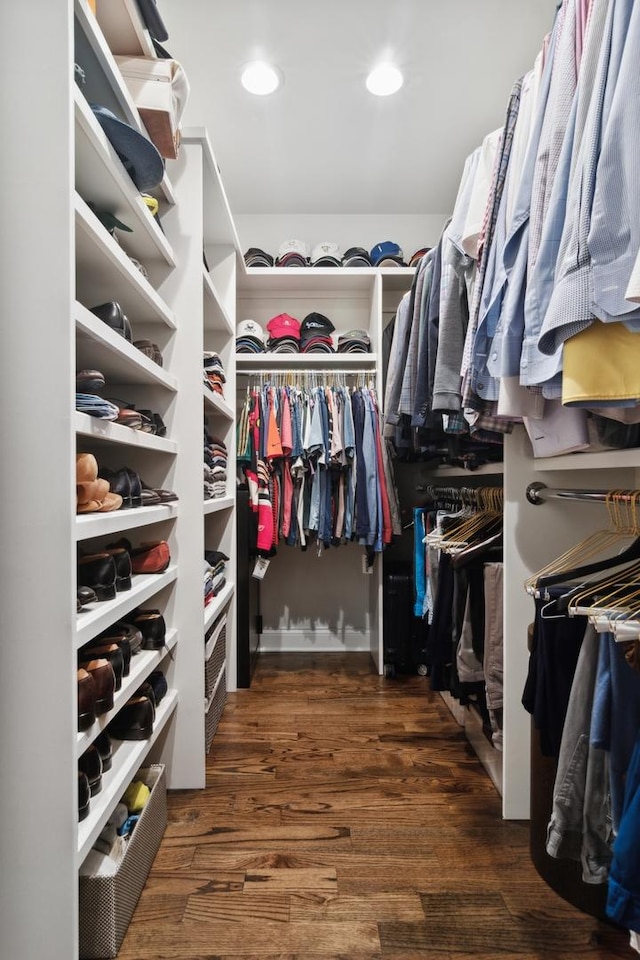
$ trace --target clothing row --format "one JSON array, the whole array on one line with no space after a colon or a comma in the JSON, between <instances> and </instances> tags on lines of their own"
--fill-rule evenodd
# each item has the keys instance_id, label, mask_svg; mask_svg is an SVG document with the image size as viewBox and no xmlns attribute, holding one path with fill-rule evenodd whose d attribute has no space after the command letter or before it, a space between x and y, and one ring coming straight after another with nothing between
<instances>
[{"instance_id":1,"label":"clothing row","mask_svg":"<svg viewBox=\"0 0 640 960\"><path fill-rule=\"evenodd\" d=\"M215 393L224 399L224 386L226 382L226 378L222 361L220 355L214 351L204 351L203 356L203 382L205 387Z\"/></svg>"},{"instance_id":2,"label":"clothing row","mask_svg":"<svg viewBox=\"0 0 640 960\"><path fill-rule=\"evenodd\" d=\"M293 239L281 244L276 258L259 247L251 247L244 254L245 266L253 267L379 267L415 266L427 248L418 249L406 263L402 248L394 241L384 241L375 245L370 251L360 246L349 247L343 254L338 244L332 241L324 241L317 244L310 250L305 241Z\"/></svg>"},{"instance_id":3,"label":"clothing row","mask_svg":"<svg viewBox=\"0 0 640 960\"><path fill-rule=\"evenodd\" d=\"M497 750L502 750L503 680L503 615L502 517L499 510L485 514L443 502L424 507L414 507L414 562L415 596L414 615L426 621L425 657L432 689L448 692L462 704L474 704L480 713L487 735Z\"/></svg>"},{"instance_id":4,"label":"clothing row","mask_svg":"<svg viewBox=\"0 0 640 960\"><path fill-rule=\"evenodd\" d=\"M204 563L204 603L205 607L217 596L226 584L226 567L229 557L221 551L205 550Z\"/></svg>"},{"instance_id":5,"label":"clothing row","mask_svg":"<svg viewBox=\"0 0 640 960\"><path fill-rule=\"evenodd\" d=\"M375 391L371 388L350 388L345 385L305 386L267 386L249 391L238 422L237 455L248 484L251 508L258 516L257 549L262 556L273 556L280 542L305 549L311 540L326 548L353 540L366 547L371 557L401 533L399 511L387 449L381 437L379 408Z\"/></svg>"},{"instance_id":6,"label":"clothing row","mask_svg":"<svg viewBox=\"0 0 640 960\"><path fill-rule=\"evenodd\" d=\"M371 347L369 333L365 330L354 329L339 335L336 349L332 335L336 328L329 318L317 312L311 312L301 321L286 313L277 314L266 323L267 336L261 324L252 319L246 319L237 324L236 337L236 354L253 354L266 352L279 353L369 353Z\"/></svg>"},{"instance_id":7,"label":"clothing row","mask_svg":"<svg viewBox=\"0 0 640 960\"><path fill-rule=\"evenodd\" d=\"M435 248L423 258L418 296L425 299L424 287L437 289L440 295L423 310L420 331L403 335L399 348L417 370L408 407L418 424L433 414L444 416L444 432L507 433L515 422L525 422L536 455L546 456L590 448L593 434L589 414L635 424L640 418L640 342L635 335L640 329L640 263L635 264L640 246L640 168L634 151L640 129L640 7L631 0L564 0L532 69L513 86L503 127L491 133L466 161L452 217ZM385 411L397 416L397 402Z\"/></svg>"}]
</instances>

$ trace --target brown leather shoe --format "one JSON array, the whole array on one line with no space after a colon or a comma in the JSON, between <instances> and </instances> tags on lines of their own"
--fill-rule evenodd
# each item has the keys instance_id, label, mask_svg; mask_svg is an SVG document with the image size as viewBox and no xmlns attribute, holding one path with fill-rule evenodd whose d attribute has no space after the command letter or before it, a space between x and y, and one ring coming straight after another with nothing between
<instances>
[{"instance_id":1,"label":"brown leather shoe","mask_svg":"<svg viewBox=\"0 0 640 960\"><path fill-rule=\"evenodd\" d=\"M101 658L86 660L79 665L92 675L96 689L96 715L100 716L113 708L114 699L113 695L116 687L116 677L112 665L107 659Z\"/></svg>"},{"instance_id":2,"label":"brown leather shoe","mask_svg":"<svg viewBox=\"0 0 640 960\"><path fill-rule=\"evenodd\" d=\"M122 679L124 675L124 658L123 653L118 644L112 643L106 643L89 649L80 651L79 656L81 663L87 659L105 659L110 663L113 669L115 677L115 690L118 691L122 685Z\"/></svg>"},{"instance_id":3,"label":"brown leather shoe","mask_svg":"<svg viewBox=\"0 0 640 960\"><path fill-rule=\"evenodd\" d=\"M94 722L96 718L96 688L94 678L89 672L82 668L77 670L77 731L81 732L89 728Z\"/></svg>"}]
</instances>

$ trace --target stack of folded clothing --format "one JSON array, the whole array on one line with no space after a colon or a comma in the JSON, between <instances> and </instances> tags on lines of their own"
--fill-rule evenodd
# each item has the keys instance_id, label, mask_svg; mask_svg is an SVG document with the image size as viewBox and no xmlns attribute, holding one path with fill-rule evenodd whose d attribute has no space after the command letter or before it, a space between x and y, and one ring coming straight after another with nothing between
<instances>
[{"instance_id":1,"label":"stack of folded clothing","mask_svg":"<svg viewBox=\"0 0 640 960\"><path fill-rule=\"evenodd\" d=\"M261 353L265 351L265 333L261 326L254 319L246 319L237 324L236 337L236 353L245 354Z\"/></svg>"},{"instance_id":2,"label":"stack of folded clothing","mask_svg":"<svg viewBox=\"0 0 640 960\"><path fill-rule=\"evenodd\" d=\"M267 329L270 335L267 346L270 351L276 353L298 353L300 341L300 321L285 313L283 313L271 318L267 324Z\"/></svg>"},{"instance_id":3,"label":"stack of folded clothing","mask_svg":"<svg viewBox=\"0 0 640 960\"><path fill-rule=\"evenodd\" d=\"M306 267L309 263L309 251L307 245L303 241L297 240L289 240L280 245L276 266L281 267Z\"/></svg>"},{"instance_id":4,"label":"stack of folded clothing","mask_svg":"<svg viewBox=\"0 0 640 960\"><path fill-rule=\"evenodd\" d=\"M333 323L325 316L316 312L311 312L303 320L300 327L300 353L333 353L334 349L331 334L335 329Z\"/></svg>"},{"instance_id":5,"label":"stack of folded clothing","mask_svg":"<svg viewBox=\"0 0 640 960\"><path fill-rule=\"evenodd\" d=\"M105 386L105 377L99 370L83 370L76 373L76 410L94 417L110 420L118 419L120 408L108 400L98 395L98 391L102 390Z\"/></svg>"},{"instance_id":6,"label":"stack of folded clothing","mask_svg":"<svg viewBox=\"0 0 640 960\"><path fill-rule=\"evenodd\" d=\"M204 436L204 499L211 499L225 497L227 490L227 464L228 458L226 445L219 438L211 437L205 427Z\"/></svg>"},{"instance_id":7,"label":"stack of folded clothing","mask_svg":"<svg viewBox=\"0 0 640 960\"><path fill-rule=\"evenodd\" d=\"M337 353L366 353L370 352L370 339L368 333L364 330L355 329L340 335L338 339Z\"/></svg>"},{"instance_id":8,"label":"stack of folded clothing","mask_svg":"<svg viewBox=\"0 0 640 960\"><path fill-rule=\"evenodd\" d=\"M220 593L226 583L226 563L230 558L221 551L215 551L207 550L204 555L205 571L205 606L212 599Z\"/></svg>"},{"instance_id":9,"label":"stack of folded clothing","mask_svg":"<svg viewBox=\"0 0 640 960\"><path fill-rule=\"evenodd\" d=\"M203 358L203 364L204 368L203 377L205 386L224 398L224 384L226 380L221 359L218 353L213 351L204 351Z\"/></svg>"},{"instance_id":10,"label":"stack of folded clothing","mask_svg":"<svg viewBox=\"0 0 640 960\"><path fill-rule=\"evenodd\" d=\"M251 247L245 252L244 257L245 265L248 267L274 267L274 259L275 258L260 248Z\"/></svg>"}]
</instances>

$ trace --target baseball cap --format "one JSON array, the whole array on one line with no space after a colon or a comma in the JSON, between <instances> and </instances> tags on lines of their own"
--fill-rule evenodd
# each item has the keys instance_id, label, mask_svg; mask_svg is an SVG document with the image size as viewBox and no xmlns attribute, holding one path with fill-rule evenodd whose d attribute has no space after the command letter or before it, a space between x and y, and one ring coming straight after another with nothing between
<instances>
[{"instance_id":1,"label":"baseball cap","mask_svg":"<svg viewBox=\"0 0 640 960\"><path fill-rule=\"evenodd\" d=\"M286 313L282 313L270 319L266 326L269 332L272 340L274 340L285 337L293 337L296 341L300 339L300 321Z\"/></svg>"},{"instance_id":2,"label":"baseball cap","mask_svg":"<svg viewBox=\"0 0 640 960\"><path fill-rule=\"evenodd\" d=\"M263 344L265 340L265 333L261 326L254 319L245 319L238 324L236 330L236 337L239 338L249 337L257 339Z\"/></svg>"},{"instance_id":3,"label":"baseball cap","mask_svg":"<svg viewBox=\"0 0 640 960\"><path fill-rule=\"evenodd\" d=\"M367 250L361 247L350 247L345 253L342 259L342 265L345 267L371 267L372 265L371 259Z\"/></svg>"},{"instance_id":4,"label":"baseball cap","mask_svg":"<svg viewBox=\"0 0 640 960\"><path fill-rule=\"evenodd\" d=\"M381 260L390 258L404 264L403 252L399 245L391 241L384 241L375 245L370 252L370 258L373 266L379 266Z\"/></svg>"},{"instance_id":5,"label":"baseball cap","mask_svg":"<svg viewBox=\"0 0 640 960\"><path fill-rule=\"evenodd\" d=\"M397 268L401 266L405 266L404 262L401 258L391 257L384 257L375 265L380 268L385 267L393 267Z\"/></svg>"},{"instance_id":6,"label":"baseball cap","mask_svg":"<svg viewBox=\"0 0 640 960\"><path fill-rule=\"evenodd\" d=\"M327 241L323 241L315 246L311 253L311 265L315 267L338 267L342 266L338 244Z\"/></svg>"},{"instance_id":7,"label":"baseball cap","mask_svg":"<svg viewBox=\"0 0 640 960\"><path fill-rule=\"evenodd\" d=\"M276 265L279 267L308 267L308 261L300 254L294 252L290 252L279 258Z\"/></svg>"},{"instance_id":8,"label":"baseball cap","mask_svg":"<svg viewBox=\"0 0 640 960\"><path fill-rule=\"evenodd\" d=\"M275 339L269 340L268 344L270 352L277 353L299 353L299 343L297 339L292 336L285 336Z\"/></svg>"},{"instance_id":9,"label":"baseball cap","mask_svg":"<svg viewBox=\"0 0 640 960\"><path fill-rule=\"evenodd\" d=\"M277 263L278 266L306 266L308 261L309 253L307 244L300 240L292 239L284 242L279 247Z\"/></svg>"},{"instance_id":10,"label":"baseball cap","mask_svg":"<svg viewBox=\"0 0 640 960\"><path fill-rule=\"evenodd\" d=\"M417 250L413 253L409 261L409 266L413 267L417 266L419 262L431 249L430 247L425 247Z\"/></svg>"},{"instance_id":11,"label":"baseball cap","mask_svg":"<svg viewBox=\"0 0 640 960\"><path fill-rule=\"evenodd\" d=\"M355 329L347 332L339 336L338 341L338 353L365 353L370 351L370 338L366 330Z\"/></svg>"},{"instance_id":12,"label":"baseball cap","mask_svg":"<svg viewBox=\"0 0 640 960\"><path fill-rule=\"evenodd\" d=\"M327 336L336 329L330 319L320 313L314 312L310 312L303 320L300 327L300 336L303 340L308 338L316 335Z\"/></svg>"},{"instance_id":13,"label":"baseball cap","mask_svg":"<svg viewBox=\"0 0 640 960\"><path fill-rule=\"evenodd\" d=\"M244 259L246 267L274 267L274 257L260 248L254 248L252 247L247 250L244 255Z\"/></svg>"},{"instance_id":14,"label":"baseball cap","mask_svg":"<svg viewBox=\"0 0 640 960\"><path fill-rule=\"evenodd\" d=\"M333 353L334 351L332 338L326 336L313 336L301 342L301 352L306 353L317 353L321 352L326 353Z\"/></svg>"}]
</instances>

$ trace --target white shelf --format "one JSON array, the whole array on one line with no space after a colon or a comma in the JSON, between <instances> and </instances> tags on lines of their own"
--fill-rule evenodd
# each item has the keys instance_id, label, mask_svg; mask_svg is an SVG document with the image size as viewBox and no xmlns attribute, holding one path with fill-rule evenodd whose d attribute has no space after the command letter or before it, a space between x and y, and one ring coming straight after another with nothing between
<instances>
[{"instance_id":1,"label":"white shelf","mask_svg":"<svg viewBox=\"0 0 640 960\"><path fill-rule=\"evenodd\" d=\"M76 753L79 758L111 720L120 709L135 692L145 679L162 661L167 654L175 648L178 638L176 629L167 632L165 646L160 650L142 650L131 658L129 675L123 678L121 689L114 694L114 705L112 709L98 717L91 727L77 734L76 747Z\"/></svg>"},{"instance_id":2,"label":"white shelf","mask_svg":"<svg viewBox=\"0 0 640 960\"><path fill-rule=\"evenodd\" d=\"M210 275L203 264L204 304L204 330L218 330L231 334L235 333L233 322L221 299Z\"/></svg>"},{"instance_id":3,"label":"white shelf","mask_svg":"<svg viewBox=\"0 0 640 960\"><path fill-rule=\"evenodd\" d=\"M205 703L205 714L208 712L212 705L219 686L222 678L225 674L226 670L226 658L222 664L212 692L210 697Z\"/></svg>"},{"instance_id":4,"label":"white shelf","mask_svg":"<svg viewBox=\"0 0 640 960\"><path fill-rule=\"evenodd\" d=\"M233 595L235 587L234 582L227 582L222 590L204 609L204 632L208 629L221 611L229 601Z\"/></svg>"},{"instance_id":5,"label":"white shelf","mask_svg":"<svg viewBox=\"0 0 640 960\"><path fill-rule=\"evenodd\" d=\"M462 467L450 466L437 466L430 468L427 463L421 465L429 472L429 479L437 482L440 478L449 477L464 477L471 478L475 476L497 475L501 476L504 472L504 465L503 462L484 464L473 470L466 470ZM420 466L419 461L416 465Z\"/></svg>"},{"instance_id":6,"label":"white shelf","mask_svg":"<svg viewBox=\"0 0 640 960\"><path fill-rule=\"evenodd\" d=\"M208 661L217 643L219 637L223 629L227 623L227 616L225 615L221 617L220 622L211 636L207 641L205 648L205 652L204 657L205 661Z\"/></svg>"},{"instance_id":7,"label":"white shelf","mask_svg":"<svg viewBox=\"0 0 640 960\"><path fill-rule=\"evenodd\" d=\"M160 574L133 575L131 590L118 592L115 599L107 601L99 601L86 605L76 618L75 648L78 649L115 622L125 618L126 614L146 601L176 579L178 572L178 564L171 564L167 570Z\"/></svg>"},{"instance_id":8,"label":"white shelf","mask_svg":"<svg viewBox=\"0 0 640 960\"><path fill-rule=\"evenodd\" d=\"M579 470L640 468L640 448L632 448L591 453L587 452L570 454L554 457L533 459L533 468L536 472Z\"/></svg>"},{"instance_id":9,"label":"white shelf","mask_svg":"<svg viewBox=\"0 0 640 960\"><path fill-rule=\"evenodd\" d=\"M86 202L92 201L96 207L110 212L132 229L133 233L117 232L122 248L145 264L160 258L173 267L176 262L171 246L146 205L79 88L75 84L74 89L75 121L75 161L76 188Z\"/></svg>"},{"instance_id":10,"label":"white shelf","mask_svg":"<svg viewBox=\"0 0 640 960\"><path fill-rule=\"evenodd\" d=\"M177 443L171 440L128 427L123 425L75 411L75 430L78 435L89 437L94 440L107 441L143 449L173 454L177 453Z\"/></svg>"},{"instance_id":11,"label":"white shelf","mask_svg":"<svg viewBox=\"0 0 640 960\"><path fill-rule=\"evenodd\" d=\"M129 384L161 386L172 392L177 391L177 378L158 365L76 300L74 315L76 323L76 369L99 369L104 375L109 385Z\"/></svg>"},{"instance_id":12,"label":"white shelf","mask_svg":"<svg viewBox=\"0 0 640 960\"><path fill-rule=\"evenodd\" d=\"M205 128L199 127L184 127L181 133L181 140L183 144L196 143L202 145L204 164L204 195L203 199L204 229L204 246L217 246L234 248L238 257L242 256L239 240L232 217L231 212L209 137Z\"/></svg>"},{"instance_id":13,"label":"white shelf","mask_svg":"<svg viewBox=\"0 0 640 960\"><path fill-rule=\"evenodd\" d=\"M205 516L207 515L234 507L235 503L235 498L232 496L224 496L226 497L214 498L204 501L203 511Z\"/></svg>"},{"instance_id":14,"label":"white shelf","mask_svg":"<svg viewBox=\"0 0 640 960\"><path fill-rule=\"evenodd\" d=\"M153 58L157 57L153 43L134 0L97 0L97 16L99 25L112 52L117 55L141 56Z\"/></svg>"},{"instance_id":15,"label":"white shelf","mask_svg":"<svg viewBox=\"0 0 640 960\"><path fill-rule=\"evenodd\" d=\"M170 689L157 708L151 738L140 741L113 741L113 757L112 768L103 775L101 791L91 798L89 814L86 819L78 824L78 840L77 861L78 867L82 863L127 787L169 720L177 705L178 699L178 692Z\"/></svg>"},{"instance_id":16,"label":"white shelf","mask_svg":"<svg viewBox=\"0 0 640 960\"><path fill-rule=\"evenodd\" d=\"M233 420L235 416L234 412L224 399L220 395L203 385L203 393L205 404L205 415L209 415L215 412L220 415L229 420Z\"/></svg>"},{"instance_id":17,"label":"white shelf","mask_svg":"<svg viewBox=\"0 0 640 960\"><path fill-rule=\"evenodd\" d=\"M261 354L236 354L236 367L238 372L272 368L274 372L280 369L298 368L303 369L346 369L375 368L377 361L377 353L335 353L309 354L299 353L293 354L269 353Z\"/></svg>"},{"instance_id":18,"label":"white shelf","mask_svg":"<svg viewBox=\"0 0 640 960\"><path fill-rule=\"evenodd\" d=\"M77 192L75 198L76 248L76 269L77 299L91 306L114 300L118 301L135 329L140 322L162 322L171 329L175 329L176 323L173 313L150 283L133 264L127 255L110 235Z\"/></svg>"},{"instance_id":19,"label":"white shelf","mask_svg":"<svg viewBox=\"0 0 640 960\"><path fill-rule=\"evenodd\" d=\"M168 504L117 510L106 513L98 513L78 515L76 519L76 540L79 541L104 535L109 535L175 518L178 514L179 503L174 502Z\"/></svg>"},{"instance_id":20,"label":"white shelf","mask_svg":"<svg viewBox=\"0 0 640 960\"><path fill-rule=\"evenodd\" d=\"M126 86L108 43L96 18L92 12L86 0L74 0L74 12L104 75L108 82L122 115L123 120L147 137L147 132L134 101ZM175 204L174 191L166 171L163 180L158 189L170 204Z\"/></svg>"},{"instance_id":21,"label":"white shelf","mask_svg":"<svg viewBox=\"0 0 640 960\"><path fill-rule=\"evenodd\" d=\"M375 268L302 268L255 267L247 268L245 273L240 273L238 280L238 296L252 292L257 292L263 295L272 295L276 293L288 294L312 291L316 288L321 288L324 296L332 293L339 295L368 295L372 289L377 275L381 272Z\"/></svg>"}]
</instances>

